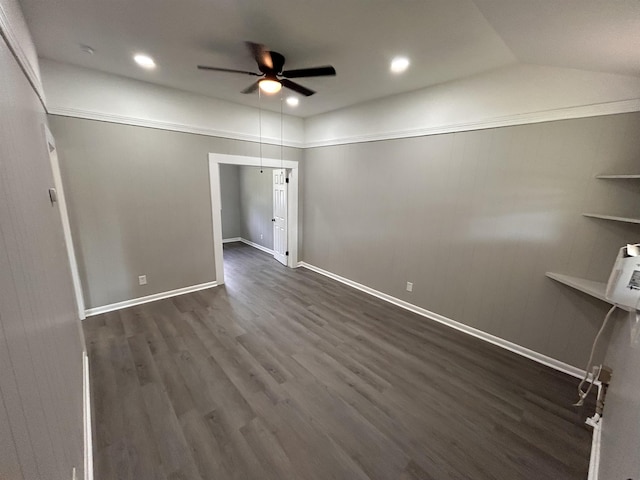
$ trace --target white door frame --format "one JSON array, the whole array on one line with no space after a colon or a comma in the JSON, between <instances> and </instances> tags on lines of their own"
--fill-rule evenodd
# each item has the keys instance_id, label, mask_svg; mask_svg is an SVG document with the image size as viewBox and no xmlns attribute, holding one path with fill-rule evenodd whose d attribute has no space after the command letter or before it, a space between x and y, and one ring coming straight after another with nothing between
<instances>
[{"instance_id":1,"label":"white door frame","mask_svg":"<svg viewBox=\"0 0 640 480\"><path fill-rule=\"evenodd\" d=\"M83 293L71 230L68 212L65 197L55 142L55 140L47 124L43 124L45 137L47 142L47 150L49 155L57 198L57 204L59 209L72 279L78 312L79 317L82 321L86 317Z\"/></svg>"},{"instance_id":2,"label":"white door frame","mask_svg":"<svg viewBox=\"0 0 640 480\"><path fill-rule=\"evenodd\" d=\"M277 240L282 237L278 234L282 229L283 224L286 232L288 232L288 205L285 205L284 212L279 211L280 200L276 194L276 190L284 190L285 200L286 203L288 198L289 173L286 169L278 168L272 170L272 181L271 190L273 202L272 218L273 246L273 255L276 260L283 264L287 265L288 261L288 238L283 238L286 243L283 249Z\"/></svg>"},{"instance_id":3,"label":"white door frame","mask_svg":"<svg viewBox=\"0 0 640 480\"><path fill-rule=\"evenodd\" d=\"M289 252L287 267L296 268L298 261L298 192L299 186L298 161L276 159L213 153L209 153L209 166L214 253L214 257L216 272L216 281L218 285L224 284L224 274L223 255L221 201L219 164L226 164L273 168L284 168L290 170L288 196L287 203L289 220L288 225L287 237Z\"/></svg>"}]
</instances>

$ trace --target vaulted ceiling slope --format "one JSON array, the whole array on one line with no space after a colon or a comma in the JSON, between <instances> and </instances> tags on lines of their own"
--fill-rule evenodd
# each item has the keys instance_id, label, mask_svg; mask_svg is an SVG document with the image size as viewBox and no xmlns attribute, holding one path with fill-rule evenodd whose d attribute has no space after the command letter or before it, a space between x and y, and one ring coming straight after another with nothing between
<instances>
[{"instance_id":1,"label":"vaulted ceiling slope","mask_svg":"<svg viewBox=\"0 0 640 480\"><path fill-rule=\"evenodd\" d=\"M258 95L243 95L239 92L252 82L253 77L195 70L198 63L252 71L256 65L242 43L246 40L262 43L286 56L288 69L329 64L336 66L338 77L304 79L304 84L318 92L315 96L302 100L296 110L289 109L287 113L307 117L362 102L470 76L515 63L532 63L640 76L640 2L633 0L327 0L320 1L277 0L20 0L41 57L159 84L257 107ZM411 60L411 68L399 77L389 72L389 61L396 55L407 55ZM134 52L144 52L156 58L158 69L143 71L132 62ZM96 51L92 56L83 52L79 45L88 45Z\"/></svg>"}]
</instances>

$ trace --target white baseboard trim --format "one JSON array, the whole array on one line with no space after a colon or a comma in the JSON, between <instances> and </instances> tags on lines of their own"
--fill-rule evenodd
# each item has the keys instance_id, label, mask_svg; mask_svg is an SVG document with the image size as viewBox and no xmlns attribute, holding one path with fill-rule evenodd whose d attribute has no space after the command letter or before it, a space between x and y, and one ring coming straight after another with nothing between
<instances>
[{"instance_id":1,"label":"white baseboard trim","mask_svg":"<svg viewBox=\"0 0 640 480\"><path fill-rule=\"evenodd\" d=\"M222 242L223 244L226 243L240 242L242 241L241 237L235 237L231 238L223 239Z\"/></svg>"},{"instance_id":2,"label":"white baseboard trim","mask_svg":"<svg viewBox=\"0 0 640 480\"><path fill-rule=\"evenodd\" d=\"M159 293L124 301L98 307L87 309L85 313L87 317L93 316L129 307L151 302L176 296L211 288L217 286L217 281L213 281L187 287Z\"/></svg>"},{"instance_id":3,"label":"white baseboard trim","mask_svg":"<svg viewBox=\"0 0 640 480\"><path fill-rule=\"evenodd\" d=\"M84 476L85 480L93 480L94 476L93 465L92 427L92 417L90 387L90 377L88 357L87 352L83 350L83 356L82 360L83 364L83 411L84 433Z\"/></svg>"},{"instance_id":4,"label":"white baseboard trim","mask_svg":"<svg viewBox=\"0 0 640 480\"><path fill-rule=\"evenodd\" d=\"M599 476L600 461L601 451L601 440L603 423L604 419L602 417L594 428L592 436L592 445L591 450L589 467L588 480L598 480Z\"/></svg>"},{"instance_id":5,"label":"white baseboard trim","mask_svg":"<svg viewBox=\"0 0 640 480\"><path fill-rule=\"evenodd\" d=\"M273 250L258 244L246 239L240 237L239 241L253 247L272 255L275 254Z\"/></svg>"},{"instance_id":6,"label":"white baseboard trim","mask_svg":"<svg viewBox=\"0 0 640 480\"><path fill-rule=\"evenodd\" d=\"M407 310L445 325L500 347L554 369L580 379L584 376L585 371L522 346L448 318L392 296L320 268L304 262L299 262L299 266L303 267L369 294Z\"/></svg>"}]
</instances>

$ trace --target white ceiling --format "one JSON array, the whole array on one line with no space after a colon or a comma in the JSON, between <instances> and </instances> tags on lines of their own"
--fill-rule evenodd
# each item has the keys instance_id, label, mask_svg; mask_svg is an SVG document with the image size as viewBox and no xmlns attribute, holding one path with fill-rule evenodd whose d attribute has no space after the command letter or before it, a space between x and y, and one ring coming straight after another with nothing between
<instances>
[{"instance_id":1,"label":"white ceiling","mask_svg":"<svg viewBox=\"0 0 640 480\"><path fill-rule=\"evenodd\" d=\"M287 113L306 117L369 100L465 77L518 62L552 65L640 76L640 0L321 0L20 0L40 56L55 60L177 88L252 106L258 106L258 96L238 93L256 79L235 74L197 71L196 65L201 64L255 71L255 63L244 47L245 40L261 43L285 55L287 69L333 64L338 72L337 77L298 79L299 83L318 91L317 95L302 99L296 110L285 106ZM398 53L410 57L412 64L405 74L398 76L389 73L389 60ZM147 52L157 60L158 68L153 71L142 70L132 62L132 53ZM80 49L81 44L90 45L96 53L92 57ZM278 102L266 101L265 108L278 109Z\"/></svg>"},{"instance_id":2,"label":"white ceiling","mask_svg":"<svg viewBox=\"0 0 640 480\"><path fill-rule=\"evenodd\" d=\"M628 75L640 76L640 0L475 0L485 17L521 62L598 71Z\"/></svg>"}]
</instances>

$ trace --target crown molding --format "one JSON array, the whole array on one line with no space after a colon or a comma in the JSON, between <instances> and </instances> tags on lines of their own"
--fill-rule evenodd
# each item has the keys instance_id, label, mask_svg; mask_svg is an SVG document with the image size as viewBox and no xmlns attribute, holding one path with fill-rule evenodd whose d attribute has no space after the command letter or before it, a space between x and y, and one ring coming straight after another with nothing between
<instances>
[{"instance_id":1,"label":"crown molding","mask_svg":"<svg viewBox=\"0 0 640 480\"><path fill-rule=\"evenodd\" d=\"M303 142L284 140L283 146L298 148L311 148L389 140L443 134L546 122L627 113L640 111L640 98L627 100L594 104L504 116L472 122L458 123L431 127L383 132L373 134L338 137L324 140ZM280 146L280 139L273 137L261 137L250 134L195 126L180 123L152 120L131 116L49 105L48 110L49 114L78 118L188 133L275 145Z\"/></svg>"},{"instance_id":2,"label":"crown molding","mask_svg":"<svg viewBox=\"0 0 640 480\"><path fill-rule=\"evenodd\" d=\"M257 135L249 134L238 132L201 127L180 123L161 121L125 115L97 112L88 110L48 105L48 114L85 119L143 127L187 133L245 141L274 145L279 146L281 145L281 139L272 137L261 137ZM285 140L282 145L287 147L304 148L303 142Z\"/></svg>"},{"instance_id":3,"label":"crown molding","mask_svg":"<svg viewBox=\"0 0 640 480\"><path fill-rule=\"evenodd\" d=\"M20 42L16 32L18 29L13 26L10 18L0 2L0 34L3 38L16 59L42 104L46 108L45 96L43 86L39 77L37 65L33 65L29 60L28 56Z\"/></svg>"},{"instance_id":4,"label":"crown molding","mask_svg":"<svg viewBox=\"0 0 640 480\"><path fill-rule=\"evenodd\" d=\"M640 98L626 100L586 105L504 116L472 122L457 123L438 126L361 135L338 137L316 141L306 141L303 148L310 148L368 142L416 137L503 127L589 117L626 113L640 111Z\"/></svg>"}]
</instances>

